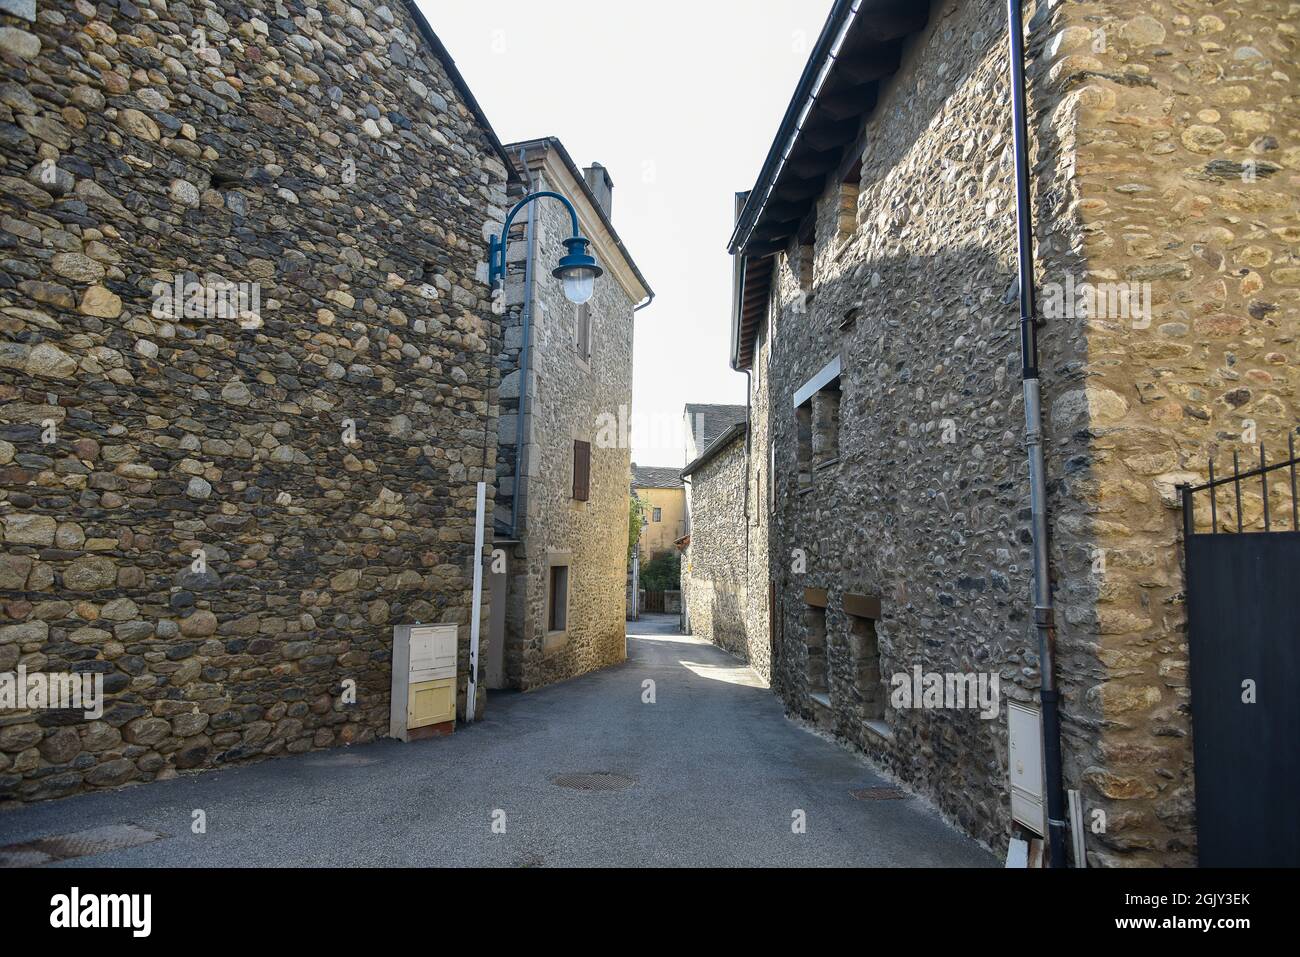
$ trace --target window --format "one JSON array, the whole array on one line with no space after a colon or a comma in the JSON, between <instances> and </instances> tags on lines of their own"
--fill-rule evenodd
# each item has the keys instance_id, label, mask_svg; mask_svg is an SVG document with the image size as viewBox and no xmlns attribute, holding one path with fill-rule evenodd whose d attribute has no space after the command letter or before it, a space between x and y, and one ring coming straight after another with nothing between
<instances>
[{"instance_id":1,"label":"window","mask_svg":"<svg viewBox=\"0 0 1300 957\"><path fill-rule=\"evenodd\" d=\"M569 565L552 565L550 569L550 575L547 610L547 631L552 632L561 632L567 629L567 613L568 581Z\"/></svg>"},{"instance_id":2,"label":"window","mask_svg":"<svg viewBox=\"0 0 1300 957\"><path fill-rule=\"evenodd\" d=\"M836 463L839 457L839 438L841 357L836 356L794 394L796 421L799 487L802 491L811 488L812 471Z\"/></svg>"},{"instance_id":3,"label":"window","mask_svg":"<svg viewBox=\"0 0 1300 957\"><path fill-rule=\"evenodd\" d=\"M829 706L829 692L826 632L826 608L808 604L805 614L805 638L807 653L807 678L809 695Z\"/></svg>"},{"instance_id":4,"label":"window","mask_svg":"<svg viewBox=\"0 0 1300 957\"><path fill-rule=\"evenodd\" d=\"M590 489L590 443L582 440L574 440L573 447L573 483L572 498L579 501L588 501Z\"/></svg>"},{"instance_id":5,"label":"window","mask_svg":"<svg viewBox=\"0 0 1300 957\"><path fill-rule=\"evenodd\" d=\"M883 719L886 699L886 689L881 677L879 648L874 619L850 614L848 618L850 626L850 650L854 664L856 689L863 721L879 721Z\"/></svg>"},{"instance_id":6,"label":"window","mask_svg":"<svg viewBox=\"0 0 1300 957\"><path fill-rule=\"evenodd\" d=\"M812 398L812 466L818 468L835 462L839 456L839 426L841 393L838 377L818 391Z\"/></svg>"},{"instance_id":7,"label":"window","mask_svg":"<svg viewBox=\"0 0 1300 957\"><path fill-rule=\"evenodd\" d=\"M840 185L838 196L837 221L837 237L841 242L850 239L858 232L858 205L860 185L860 163L854 163L847 177Z\"/></svg>"},{"instance_id":8,"label":"window","mask_svg":"<svg viewBox=\"0 0 1300 957\"><path fill-rule=\"evenodd\" d=\"M652 521L657 523L662 521L662 509L657 507L653 509Z\"/></svg>"},{"instance_id":9,"label":"window","mask_svg":"<svg viewBox=\"0 0 1300 957\"><path fill-rule=\"evenodd\" d=\"M576 307L575 334L575 349L580 360L585 361L589 360L591 353L591 341L592 323L589 303L584 303Z\"/></svg>"}]
</instances>

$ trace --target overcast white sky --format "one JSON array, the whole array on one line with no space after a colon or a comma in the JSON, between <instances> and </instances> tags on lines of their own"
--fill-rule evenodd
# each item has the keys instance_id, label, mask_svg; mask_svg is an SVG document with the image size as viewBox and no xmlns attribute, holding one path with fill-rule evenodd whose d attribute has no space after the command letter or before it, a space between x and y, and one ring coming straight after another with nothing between
<instances>
[{"instance_id":1,"label":"overcast white sky","mask_svg":"<svg viewBox=\"0 0 1300 957\"><path fill-rule=\"evenodd\" d=\"M614 179L613 219L622 239L656 293L655 302L636 317L633 414L651 426L633 433L633 461L648 465L682 465L684 453L676 428L686 402L743 403L745 378L728 367L731 262L725 248L732 228L734 193L751 188L833 0L609 0L580 4L562 0L418 0L504 143L555 134L580 166L601 161Z\"/></svg>"}]
</instances>

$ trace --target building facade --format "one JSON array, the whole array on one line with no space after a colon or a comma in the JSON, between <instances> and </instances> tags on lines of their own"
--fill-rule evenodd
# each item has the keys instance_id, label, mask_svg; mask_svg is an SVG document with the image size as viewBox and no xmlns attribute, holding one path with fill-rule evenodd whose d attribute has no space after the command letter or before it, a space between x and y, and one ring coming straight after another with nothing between
<instances>
[{"instance_id":1,"label":"building facade","mask_svg":"<svg viewBox=\"0 0 1300 957\"><path fill-rule=\"evenodd\" d=\"M759 533L766 524L766 510L764 502L748 497L748 427L740 421L715 437L706 450L684 468L682 474L691 491L693 529L686 552L682 573L682 590L686 613L686 632L714 643L749 664L765 681L771 678L771 644L767 606L767 552Z\"/></svg>"},{"instance_id":2,"label":"building facade","mask_svg":"<svg viewBox=\"0 0 1300 957\"><path fill-rule=\"evenodd\" d=\"M749 467L749 457L765 455L767 437L748 431L749 405L690 404L684 407L685 461L684 476L688 532L697 520L704 522L699 538L689 537L682 568L683 630L717 644L749 663L765 679L770 681L769 580L766 541L768 505L762 486L762 472ZM751 402L762 397L751 389Z\"/></svg>"},{"instance_id":3,"label":"building facade","mask_svg":"<svg viewBox=\"0 0 1300 957\"><path fill-rule=\"evenodd\" d=\"M205 4L176 0L141 13L128 4L38 3L34 20L3 15L0 197L0 530L0 670L102 677L103 714L33 708L0 710L0 799L21 801L176 775L177 771L370 740L388 729L392 625L435 621L460 626L460 714L465 714L477 483L495 478L498 327L485 284L488 235L503 222L509 160L449 57L414 6L355 0L351 5Z\"/></svg>"},{"instance_id":4,"label":"building facade","mask_svg":"<svg viewBox=\"0 0 1300 957\"><path fill-rule=\"evenodd\" d=\"M1038 705L1039 665L1031 603L1030 515L1015 299L1016 223L1005 4L990 0L899 5L836 3L754 191L743 196L733 248L739 259L732 365L750 372L752 444L745 481L770 497L765 547L773 586L772 684L789 709L857 747L929 799L967 832L1002 851L1011 835L1007 705ZM1194 863L1196 846L1178 483L1198 480L1259 434L1284 444L1296 421L1294 340L1300 329L1300 278L1295 251L1296 81L1282 64L1295 50L1279 4L1245 3L1228 16L1213 2L1145 5L1038 4L1025 25L1040 303L1045 446L1065 788L1079 790L1086 819L1103 823L1082 833L1090 866ZM894 696L893 675L929 674L998 677L1000 709L912 706ZM1052 312L1052 303L1085 283L1120 294ZM1247 524L1263 510L1258 490L1243 491ZM693 505L692 552L701 547L699 506ZM799 115L832 58L807 118Z\"/></svg>"},{"instance_id":5,"label":"building facade","mask_svg":"<svg viewBox=\"0 0 1300 957\"><path fill-rule=\"evenodd\" d=\"M748 408L744 405L688 403L684 406L683 421L685 442L683 465L692 462L704 453L720 435L735 424L747 421Z\"/></svg>"},{"instance_id":6,"label":"building facade","mask_svg":"<svg viewBox=\"0 0 1300 957\"><path fill-rule=\"evenodd\" d=\"M680 468L640 466L632 464L632 489L641 503L643 524L637 547L641 568L653 560L677 551L677 541L687 534L685 491Z\"/></svg>"},{"instance_id":7,"label":"building facade","mask_svg":"<svg viewBox=\"0 0 1300 957\"><path fill-rule=\"evenodd\" d=\"M627 435L632 389L633 322L638 307L648 304L653 294L611 224L612 180L600 164L580 171L558 140L549 138L507 146L529 178L529 189L560 192L575 205L583 234L604 271L588 304L574 307L549 271L571 231L570 215L558 200L534 201L517 219L508 248L504 306L505 345L497 360L502 377L496 478L494 563L489 578L498 610L491 623L485 657L488 687L531 689L617 663L625 658L625 609L630 452Z\"/></svg>"}]
</instances>

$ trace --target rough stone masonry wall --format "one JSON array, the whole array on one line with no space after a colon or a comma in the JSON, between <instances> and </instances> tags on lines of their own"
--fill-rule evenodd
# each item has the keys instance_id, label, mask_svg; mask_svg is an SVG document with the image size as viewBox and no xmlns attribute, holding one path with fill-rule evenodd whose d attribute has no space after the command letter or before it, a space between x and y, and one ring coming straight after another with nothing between
<instances>
[{"instance_id":1,"label":"rough stone masonry wall","mask_svg":"<svg viewBox=\"0 0 1300 957\"><path fill-rule=\"evenodd\" d=\"M683 569L684 591L692 633L749 662L754 658L746 610L748 602L745 502L746 450L744 436L732 439L726 448L688 477L692 491L692 528L687 567ZM766 662L765 650L759 656Z\"/></svg>"},{"instance_id":2,"label":"rough stone masonry wall","mask_svg":"<svg viewBox=\"0 0 1300 957\"><path fill-rule=\"evenodd\" d=\"M589 304L592 325L590 362L581 362L575 347L576 307L564 297L561 282L550 275L549 266L565 249L559 241L571 234L571 220L560 202L537 202L536 280L530 355L530 408L525 423L524 513L520 528L522 560L513 564L506 624L505 667L509 685L527 690L617 663L625 658L625 606L630 450L626 442L601 446L601 415L630 415L634 304L610 270L597 283ZM562 555L569 568L568 632L562 639L546 635L550 555ZM590 493L586 503L573 500L573 440L591 442ZM503 380L503 397L517 396L521 381L517 372ZM539 175L536 189L563 191L567 188Z\"/></svg>"},{"instance_id":3,"label":"rough stone masonry wall","mask_svg":"<svg viewBox=\"0 0 1300 957\"><path fill-rule=\"evenodd\" d=\"M486 258L485 223L503 217L505 169L403 9L362 0L89 4L40 2L35 24L6 16L0 25L0 132L5 167L0 172L0 487L0 670L102 673L108 700L102 721L60 712L0 713L0 797L25 800L174 775L178 770L367 740L387 732L392 623L418 621L469 623L475 483L493 472L495 394L488 350L495 333L478 268ZM232 318L152 316L154 283L178 275L260 283L262 327L246 330ZM343 445L344 419L355 421L357 445ZM346 678L357 682L356 705L340 696ZM197 548L206 551L206 572L191 569Z\"/></svg>"},{"instance_id":4,"label":"rough stone masonry wall","mask_svg":"<svg viewBox=\"0 0 1300 957\"><path fill-rule=\"evenodd\" d=\"M866 132L857 228L841 240L838 183L819 202L812 291L801 298L796 246L780 258L768 320L772 359L767 375L777 499L770 531L771 566L782 607L773 684L791 709L853 743L932 800L969 834L1002 849L1010 833L1005 715L1007 699L1037 702L1037 639L1029 616L1031 560L1016 307L1003 301L1014 276L1015 215L1004 6L995 0L934 4L929 28L910 46L899 72L886 83ZM885 709L886 736L869 726L844 593L880 596L883 617L876 623L882 679L901 672L997 673L1003 704L997 720L981 720L976 710ZM812 471L810 491L799 491L793 394L839 352L843 357L838 460ZM1047 462L1054 559L1086 546L1073 487L1087 440L1070 432L1049 435ZM1082 322L1060 322L1044 336L1045 401L1079 385ZM825 589L830 708L809 696L806 588ZM1095 656L1086 633L1066 625L1058 636L1067 724L1077 727L1078 704L1087 688L1082 671ZM1070 242L1075 234L1062 218L1066 158L1049 152L1038 165L1035 177L1052 198L1038 205L1040 235ZM1035 89L1035 104L1053 129L1052 92ZM1048 243L1039 250L1047 269L1063 254Z\"/></svg>"},{"instance_id":5,"label":"rough stone masonry wall","mask_svg":"<svg viewBox=\"0 0 1300 957\"><path fill-rule=\"evenodd\" d=\"M747 540L746 600L744 618L748 641L748 659L751 667L770 683L774 674L772 622L774 615L770 547L772 484L776 479L770 456L771 385L769 371L770 345L768 324L763 322L756 344L758 358L751 376L749 403L749 437L750 449L745 478L750 490L749 518L746 530Z\"/></svg>"},{"instance_id":6,"label":"rough stone masonry wall","mask_svg":"<svg viewBox=\"0 0 1300 957\"><path fill-rule=\"evenodd\" d=\"M1087 805L1107 811L1106 832L1087 836L1095 862L1192 863L1195 819L1184 588L1175 482L1204 481L1211 457L1225 474L1236 450L1245 463L1258 464L1258 441L1266 442L1273 462L1285 454L1287 433L1297 427L1297 337L1300 333L1300 151L1296 37L1300 6L1286 2L1153 2L1140 5L1119 2L1058 4L1046 28L1042 67L1057 92L1075 164L1073 212L1080 225L1072 270L1077 280L1150 282L1152 316L1107 315L1087 324L1086 388L1064 396L1053 413L1052 431L1086 430L1088 471L1074 492L1085 499L1092 550L1067 549L1056 572L1067 580L1061 611L1073 627L1092 633L1101 667L1090 666L1090 688L1080 706L1094 734L1071 736L1066 748L1078 757ZM1259 486L1243 485L1245 526L1263 528ZM1271 516L1274 529L1290 525L1290 495L1272 484ZM1231 495L1219 497L1220 522L1236 529ZM1209 508L1197 514L1208 530Z\"/></svg>"}]
</instances>

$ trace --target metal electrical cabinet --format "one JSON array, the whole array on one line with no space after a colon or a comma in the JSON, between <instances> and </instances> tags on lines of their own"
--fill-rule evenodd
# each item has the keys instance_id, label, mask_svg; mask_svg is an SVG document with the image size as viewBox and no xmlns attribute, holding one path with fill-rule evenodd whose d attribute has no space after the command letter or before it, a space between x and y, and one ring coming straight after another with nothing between
<instances>
[{"instance_id":1,"label":"metal electrical cabinet","mask_svg":"<svg viewBox=\"0 0 1300 957\"><path fill-rule=\"evenodd\" d=\"M1043 837L1047 834L1044 802L1043 761L1043 737L1040 710L1014 702L1008 702L1009 762L1012 819Z\"/></svg>"},{"instance_id":2,"label":"metal electrical cabinet","mask_svg":"<svg viewBox=\"0 0 1300 957\"><path fill-rule=\"evenodd\" d=\"M391 689L390 735L404 741L450 732L454 726L457 688L457 625L397 625L394 629Z\"/></svg>"}]
</instances>

